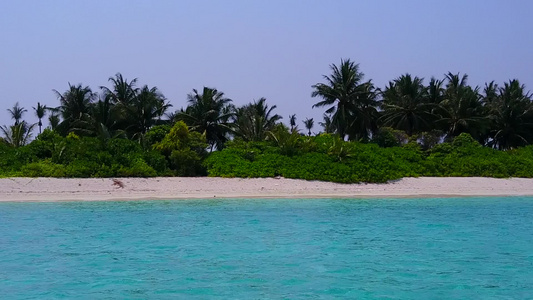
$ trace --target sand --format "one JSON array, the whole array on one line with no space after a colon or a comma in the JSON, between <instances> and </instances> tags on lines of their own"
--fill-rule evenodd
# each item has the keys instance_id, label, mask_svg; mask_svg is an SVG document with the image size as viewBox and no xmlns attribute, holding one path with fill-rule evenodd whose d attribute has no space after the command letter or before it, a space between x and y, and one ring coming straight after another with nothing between
<instances>
[{"instance_id":1,"label":"sand","mask_svg":"<svg viewBox=\"0 0 533 300\"><path fill-rule=\"evenodd\" d=\"M326 182L273 178L244 179L240 178L186 178L180 177L166 178L73 179L37 178L8 178L0 179L0 201L75 201L165 199L235 198L330 198L409 197L443 197L466 196L533 196L533 179L512 178L508 179L458 177L440 178L406 178L385 184L339 184Z\"/></svg>"}]
</instances>

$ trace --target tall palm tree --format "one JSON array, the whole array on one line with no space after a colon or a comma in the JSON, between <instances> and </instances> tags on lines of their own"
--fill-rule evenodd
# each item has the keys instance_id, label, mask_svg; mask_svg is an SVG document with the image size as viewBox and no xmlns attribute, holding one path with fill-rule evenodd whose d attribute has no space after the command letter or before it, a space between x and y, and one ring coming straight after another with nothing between
<instances>
[{"instance_id":1,"label":"tall palm tree","mask_svg":"<svg viewBox=\"0 0 533 300\"><path fill-rule=\"evenodd\" d=\"M155 87L150 88L145 85L139 91L137 95L129 106L126 107L127 115L131 125L127 129L132 135L140 138L153 126L158 124L161 122L161 118L172 105L166 101L166 99L162 93Z\"/></svg>"},{"instance_id":2,"label":"tall palm tree","mask_svg":"<svg viewBox=\"0 0 533 300\"><path fill-rule=\"evenodd\" d=\"M303 122L305 127L308 131L308 136L311 136L311 131L314 125L314 121L313 118L306 118Z\"/></svg>"},{"instance_id":3,"label":"tall palm tree","mask_svg":"<svg viewBox=\"0 0 533 300\"><path fill-rule=\"evenodd\" d=\"M461 77L457 74L452 74L451 72L446 75L447 84L444 92L443 99L440 103L441 110L440 111L441 115L440 124L446 133L446 138L451 139L464 132L468 133L480 141L485 129L487 120L480 94L479 87L473 88L467 85L468 76L466 74Z\"/></svg>"},{"instance_id":4,"label":"tall palm tree","mask_svg":"<svg viewBox=\"0 0 533 300\"><path fill-rule=\"evenodd\" d=\"M483 93L484 94L482 98L483 105L488 106L493 105L491 104L498 100L499 94L498 96L499 90L499 88L497 84L493 81L489 82L491 83L486 83L484 88Z\"/></svg>"},{"instance_id":5,"label":"tall palm tree","mask_svg":"<svg viewBox=\"0 0 533 300\"><path fill-rule=\"evenodd\" d=\"M183 121L189 126L190 130L205 134L208 143L213 151L213 148L222 149L225 143L229 138L229 134L231 130L231 126L229 122L230 118L234 113L231 104L232 100L225 97L223 93L213 88L204 87L201 94L195 88L187 97L188 101L188 105L186 109L182 109L178 114L177 119Z\"/></svg>"},{"instance_id":6,"label":"tall palm tree","mask_svg":"<svg viewBox=\"0 0 533 300\"><path fill-rule=\"evenodd\" d=\"M111 84L110 88L103 86L100 87L104 98L108 98L110 103L114 108L114 117L116 121L115 127L125 131L132 126L132 121L130 113L135 102L139 92L139 88L136 87L137 81L137 77L130 81L123 77L122 73L117 73L114 77L110 77L108 80Z\"/></svg>"},{"instance_id":7,"label":"tall palm tree","mask_svg":"<svg viewBox=\"0 0 533 300\"><path fill-rule=\"evenodd\" d=\"M91 111L90 115L94 118L95 121L104 125L109 128L114 127L117 121L116 118L116 106L112 102L111 98L108 96L102 96L97 102L92 104Z\"/></svg>"},{"instance_id":8,"label":"tall palm tree","mask_svg":"<svg viewBox=\"0 0 533 300\"><path fill-rule=\"evenodd\" d=\"M41 105L39 101L37 104L37 107L33 107L33 108L38 119L39 132L41 135L42 131L42 118L45 116L47 109L46 105Z\"/></svg>"},{"instance_id":9,"label":"tall palm tree","mask_svg":"<svg viewBox=\"0 0 533 300\"><path fill-rule=\"evenodd\" d=\"M259 100L236 109L235 115L233 116L234 126L234 134L246 141L263 141L268 136L268 132L273 130L278 121L282 119L280 115L272 113L275 108L276 110L276 105L269 107L266 103L266 98L260 98Z\"/></svg>"},{"instance_id":10,"label":"tall palm tree","mask_svg":"<svg viewBox=\"0 0 533 300\"><path fill-rule=\"evenodd\" d=\"M436 117L433 113L436 104L430 103L429 98L428 88L424 86L423 79L416 77L412 78L410 74L404 74L390 83L382 93L383 98L382 107L383 111L380 119L384 126L404 131L410 136L417 133L430 130Z\"/></svg>"},{"instance_id":11,"label":"tall palm tree","mask_svg":"<svg viewBox=\"0 0 533 300\"><path fill-rule=\"evenodd\" d=\"M16 102L14 106L11 109L7 109L7 110L10 114L12 119L15 120L15 125L19 125L20 121L21 120L24 113L28 111L27 110L19 105L19 102Z\"/></svg>"},{"instance_id":12,"label":"tall palm tree","mask_svg":"<svg viewBox=\"0 0 533 300\"><path fill-rule=\"evenodd\" d=\"M525 92L525 86L520 84L518 80L511 80L502 87L498 89L498 96L490 101L488 105L493 122L490 132L491 142L488 144L499 149L509 149L527 145L533 143L533 109L532 98L530 94Z\"/></svg>"},{"instance_id":13,"label":"tall palm tree","mask_svg":"<svg viewBox=\"0 0 533 300\"><path fill-rule=\"evenodd\" d=\"M291 132L298 131L297 127L296 122L297 121L296 114L291 114L293 115L289 115L290 130Z\"/></svg>"},{"instance_id":14,"label":"tall palm tree","mask_svg":"<svg viewBox=\"0 0 533 300\"><path fill-rule=\"evenodd\" d=\"M78 122L80 122L84 120L90 112L91 106L96 96L88 86L83 87L81 84L75 85L71 85L69 82L69 89L63 93L58 92L57 90L53 90L56 94L60 101L60 109L63 120L59 125L63 134L65 134L75 128Z\"/></svg>"},{"instance_id":15,"label":"tall palm tree","mask_svg":"<svg viewBox=\"0 0 533 300\"><path fill-rule=\"evenodd\" d=\"M486 119L484 123L486 127L483 131L478 140L481 144L486 145L493 145L493 140L491 136L491 130L495 128L495 116L492 114L497 111L492 109L499 106L499 86L493 81L490 82L485 84L481 97L481 101L484 111Z\"/></svg>"},{"instance_id":16,"label":"tall palm tree","mask_svg":"<svg viewBox=\"0 0 533 300\"><path fill-rule=\"evenodd\" d=\"M73 131L89 136L97 137L100 141L104 142L111 138L118 137L124 137L125 135L123 130L115 130L116 121L115 116L116 106L111 103L111 97L105 96L94 103L91 103L90 108L90 112L81 120L75 124Z\"/></svg>"},{"instance_id":17,"label":"tall palm tree","mask_svg":"<svg viewBox=\"0 0 533 300\"><path fill-rule=\"evenodd\" d=\"M349 60L341 60L340 67L333 64L330 66L332 73L330 76L324 75L325 83L318 83L312 86L314 90L311 97L319 97L323 99L312 106L319 107L329 106L326 111L327 114L331 114L334 127L343 140L348 133L354 139L367 137L374 128L376 111L375 89L371 81L363 82L364 74L359 71L359 65L352 62Z\"/></svg>"},{"instance_id":18,"label":"tall palm tree","mask_svg":"<svg viewBox=\"0 0 533 300\"><path fill-rule=\"evenodd\" d=\"M111 104L120 104L126 106L133 102L136 97L139 88L136 88L137 78L132 79L134 80L129 81L123 77L122 73L118 73L113 77L111 77L107 80L112 83L111 89L104 86L99 87L103 90L104 96L110 97Z\"/></svg>"},{"instance_id":19,"label":"tall palm tree","mask_svg":"<svg viewBox=\"0 0 533 300\"><path fill-rule=\"evenodd\" d=\"M428 99L427 99L429 103L438 104L443 100L444 90L444 81L435 79L436 78L432 77L427 88L428 95Z\"/></svg>"},{"instance_id":20,"label":"tall palm tree","mask_svg":"<svg viewBox=\"0 0 533 300\"><path fill-rule=\"evenodd\" d=\"M372 82L368 81L360 86L361 91L356 103L358 103L355 110L352 112L351 121L348 125L348 136L350 140L357 140L368 141L370 137L377 129L377 121L379 117L377 109L378 103L377 99L378 91L374 86Z\"/></svg>"}]
</instances>

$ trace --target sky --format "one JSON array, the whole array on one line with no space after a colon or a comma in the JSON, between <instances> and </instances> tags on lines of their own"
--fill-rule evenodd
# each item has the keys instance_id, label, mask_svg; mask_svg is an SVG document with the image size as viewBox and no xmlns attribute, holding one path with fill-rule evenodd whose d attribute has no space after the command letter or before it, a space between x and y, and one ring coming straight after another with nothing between
<instances>
[{"instance_id":1,"label":"sky","mask_svg":"<svg viewBox=\"0 0 533 300\"><path fill-rule=\"evenodd\" d=\"M360 64L360 70L378 87L383 88L390 81L406 73L425 78L427 83L432 76L442 79L447 72L469 74L469 84L482 86L493 80L500 84L515 78L525 85L527 90L533 90L533 0L452 0L444 1L422 0L211 0L169 1L111 0L84 1L80 0L18 0L0 2L0 125L13 123L7 112L17 101L28 110L24 117L28 122L37 122L33 109L38 102L54 107L60 104L52 90L65 91L70 83L88 85L95 91L100 91L100 86L109 86L108 78L119 72L128 79L138 78L139 85L157 86L173 106L172 111L186 106L186 95L205 86L219 89L238 106L265 97L287 124L290 114L296 114L301 129L304 118L314 118L315 124L320 121L326 108L311 108L319 99L311 97L312 85L323 82L323 75L330 75L330 65L348 59ZM316 124L315 132L321 131Z\"/></svg>"}]
</instances>

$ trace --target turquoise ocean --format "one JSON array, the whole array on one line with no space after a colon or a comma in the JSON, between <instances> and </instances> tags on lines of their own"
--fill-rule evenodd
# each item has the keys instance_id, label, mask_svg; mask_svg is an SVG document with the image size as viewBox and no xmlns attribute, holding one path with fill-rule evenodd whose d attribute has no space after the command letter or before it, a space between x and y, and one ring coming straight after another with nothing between
<instances>
[{"instance_id":1,"label":"turquoise ocean","mask_svg":"<svg viewBox=\"0 0 533 300\"><path fill-rule=\"evenodd\" d=\"M0 299L339 299L533 299L533 198L529 197L488 198L384 199L270 199L84 202L0 203Z\"/></svg>"}]
</instances>

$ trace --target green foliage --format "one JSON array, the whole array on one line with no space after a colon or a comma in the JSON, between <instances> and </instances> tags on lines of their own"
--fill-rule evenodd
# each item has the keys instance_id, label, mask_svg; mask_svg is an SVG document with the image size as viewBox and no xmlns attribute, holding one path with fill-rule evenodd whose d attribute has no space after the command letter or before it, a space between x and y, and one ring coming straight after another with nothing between
<instances>
[{"instance_id":1,"label":"green foliage","mask_svg":"<svg viewBox=\"0 0 533 300\"><path fill-rule=\"evenodd\" d=\"M158 175L167 175L168 173L168 165L164 155L158 152L153 150L152 150L145 152L143 156L144 161L158 173Z\"/></svg>"},{"instance_id":2,"label":"green foliage","mask_svg":"<svg viewBox=\"0 0 533 300\"><path fill-rule=\"evenodd\" d=\"M29 159L23 155L18 154L26 147L14 148L4 143L0 143L0 173L3 177L8 176L15 171L20 169L24 164L29 163Z\"/></svg>"},{"instance_id":3,"label":"green foliage","mask_svg":"<svg viewBox=\"0 0 533 300\"><path fill-rule=\"evenodd\" d=\"M171 163L171 167L175 172L176 176L194 176L205 175L205 171L201 163L202 159L198 153L194 151L187 147L188 148L177 149L172 151L169 158Z\"/></svg>"},{"instance_id":4,"label":"green foliage","mask_svg":"<svg viewBox=\"0 0 533 300\"><path fill-rule=\"evenodd\" d=\"M265 177L276 176L340 182L383 182L407 176L454 176L533 177L533 145L533 117L533 97L518 80L512 80L500 87L494 82L485 85L485 90L467 85L468 76L448 73L442 81L432 78L427 86L422 78L405 74L390 82L385 89L376 88L371 80L364 81L358 65L346 58L338 65L331 65L331 74L324 77L324 82L313 85L312 96L320 99L313 107L325 107L324 122L318 122L327 133L312 137L298 134L295 114L290 117L290 129L279 123L281 116L274 113L275 105L267 105L265 98L239 107L234 107L222 92L208 88L190 93L188 107L179 111L172 116L165 113L171 106L156 87L137 86L137 79L128 81L119 73L109 79L111 88L101 87L102 93L98 94L82 84L71 85L62 93L55 91L61 105L55 108L38 103L34 110L39 122L32 125L21 119L27 110L17 103L8 111L15 124L0 126L0 176L106 177L127 176L194 176L203 175L231 177ZM40 133L45 112L49 112L50 129L46 129L32 141L33 128L38 125ZM309 136L314 123L313 119L306 119L304 123ZM208 144L211 151L226 149L208 154Z\"/></svg>"},{"instance_id":5,"label":"green foliage","mask_svg":"<svg viewBox=\"0 0 533 300\"><path fill-rule=\"evenodd\" d=\"M47 129L28 145L16 148L0 144L0 176L55 177L114 177L121 176L146 177L168 174L168 165L165 157L155 150L144 151L138 143L130 140L118 138L110 139L104 144L96 137L80 137L72 133L66 137L62 137L54 131Z\"/></svg>"},{"instance_id":6,"label":"green foliage","mask_svg":"<svg viewBox=\"0 0 533 300\"><path fill-rule=\"evenodd\" d=\"M226 149L212 154L205 160L209 176L236 177L264 177L279 176L312 180L319 180L345 183L362 182L385 182L405 177L432 176L440 176L533 177L533 146L506 152L480 146L469 134L459 134L452 143L443 143L426 152L415 141L400 147L380 147L375 144L345 142L335 135L324 134L311 138L313 146L293 156L285 155L276 147L260 144L240 142L230 143Z\"/></svg>"},{"instance_id":7,"label":"green foliage","mask_svg":"<svg viewBox=\"0 0 533 300\"><path fill-rule=\"evenodd\" d=\"M170 167L175 171L175 175L182 176L193 176L204 175L206 172L202 164L202 160L207 154L206 149L208 145L206 141L205 136L196 132L190 132L187 126L183 121L180 121L175 123L175 124L167 135L159 142L154 144L153 148L158 151L166 157L170 163Z\"/></svg>"},{"instance_id":8,"label":"green foliage","mask_svg":"<svg viewBox=\"0 0 533 300\"><path fill-rule=\"evenodd\" d=\"M460 134L450 143L441 143L426 151L415 140L402 146L382 147L376 144L343 141L338 135L324 134L314 137L299 136L280 126L272 133L270 141L248 142L239 139L229 142L223 151L215 151L207 157L205 137L195 132L190 132L184 122L178 122L160 141L154 144L153 150L144 150L137 142L119 138L111 138L104 144L96 137L80 137L71 133L68 137L62 137L54 131L46 130L30 144L16 148L0 143L0 176L55 177L113 177L126 176L130 177L175 176L199 176L203 175L227 177L282 177L329 181L344 183L363 182L385 182L404 177L433 176L533 177L533 146L504 151L483 147L467 133Z\"/></svg>"},{"instance_id":9,"label":"green foliage","mask_svg":"<svg viewBox=\"0 0 533 300\"><path fill-rule=\"evenodd\" d=\"M443 132L438 130L434 130L427 132L423 132L419 134L411 136L409 141L413 141L419 144L422 149L427 150L432 148L439 144L443 135Z\"/></svg>"},{"instance_id":10,"label":"green foliage","mask_svg":"<svg viewBox=\"0 0 533 300\"><path fill-rule=\"evenodd\" d=\"M146 133L145 138L147 145L151 146L162 141L166 135L170 132L171 126L167 125L158 125L153 127Z\"/></svg>"},{"instance_id":11,"label":"green foliage","mask_svg":"<svg viewBox=\"0 0 533 300\"><path fill-rule=\"evenodd\" d=\"M53 163L50 159L46 159L41 161L27 164L21 168L21 176L28 177L65 177L66 173L65 168L63 165Z\"/></svg>"},{"instance_id":12,"label":"green foliage","mask_svg":"<svg viewBox=\"0 0 533 300\"><path fill-rule=\"evenodd\" d=\"M83 160L74 160L66 166L66 177L84 178L93 177L98 170L100 166L97 162L93 161Z\"/></svg>"},{"instance_id":13,"label":"green foliage","mask_svg":"<svg viewBox=\"0 0 533 300\"><path fill-rule=\"evenodd\" d=\"M133 160L142 155L143 151L140 145L132 140L116 138L118 139L112 139L107 142L106 149L108 153L112 156L115 161L122 165L127 165L131 164Z\"/></svg>"},{"instance_id":14,"label":"green foliage","mask_svg":"<svg viewBox=\"0 0 533 300\"><path fill-rule=\"evenodd\" d=\"M466 133L462 133L453 139L452 146L453 146L457 148L477 148L482 146L470 135Z\"/></svg>"},{"instance_id":15,"label":"green foliage","mask_svg":"<svg viewBox=\"0 0 533 300\"><path fill-rule=\"evenodd\" d=\"M274 147L259 145L253 145L242 142L228 145L225 150L211 154L206 161L209 176L238 177L264 177L281 176L289 178L298 178L310 180L321 180L348 183L353 182L384 182L388 180L400 178L403 173L412 176L416 176L416 163L422 159L420 151L404 148L385 149L372 144L361 144L342 141L338 136L326 135L321 135L308 142L312 147L300 148L301 153L297 155L286 155Z\"/></svg>"},{"instance_id":16,"label":"green foliage","mask_svg":"<svg viewBox=\"0 0 533 300\"><path fill-rule=\"evenodd\" d=\"M118 175L122 177L153 177L157 175L157 173L155 169L150 166L141 158L137 158L131 162L129 167L124 166L119 169L118 171Z\"/></svg>"},{"instance_id":17,"label":"green foliage","mask_svg":"<svg viewBox=\"0 0 533 300\"><path fill-rule=\"evenodd\" d=\"M281 124L276 124L272 130L268 132L268 139L273 142L273 144L279 148L281 154L291 156L298 154L300 150L300 146L302 142L302 137L297 132L293 131L291 132L285 125Z\"/></svg>"},{"instance_id":18,"label":"green foliage","mask_svg":"<svg viewBox=\"0 0 533 300\"><path fill-rule=\"evenodd\" d=\"M11 126L1 126L0 129L3 135L2 142L7 144L13 147L19 147L28 144L32 136L32 131L36 124L29 124L24 121Z\"/></svg>"},{"instance_id":19,"label":"green foliage","mask_svg":"<svg viewBox=\"0 0 533 300\"><path fill-rule=\"evenodd\" d=\"M224 93L212 88L204 87L201 94L195 88L192 93L188 94L188 107L184 110L182 109L177 115L177 119L186 122L191 130L205 135L206 141L212 149L222 149L229 138L230 129L229 120L234 114L233 109L232 100L224 97Z\"/></svg>"},{"instance_id":20,"label":"green foliage","mask_svg":"<svg viewBox=\"0 0 533 300\"><path fill-rule=\"evenodd\" d=\"M327 114L331 114L331 127L343 140L347 134L351 140L366 140L370 133L376 128L377 112L376 89L371 80L363 82L364 75L359 69L359 65L347 59L341 61L340 65L331 64L332 75L324 76L326 83L318 83L312 86L313 90L312 97L318 97L322 99L313 105L313 107L329 107L326 111Z\"/></svg>"},{"instance_id":21,"label":"green foliage","mask_svg":"<svg viewBox=\"0 0 533 300\"><path fill-rule=\"evenodd\" d=\"M394 133L395 130L391 128L387 127L381 127L372 138L372 142L377 144L381 147L396 147L401 145Z\"/></svg>"}]
</instances>

